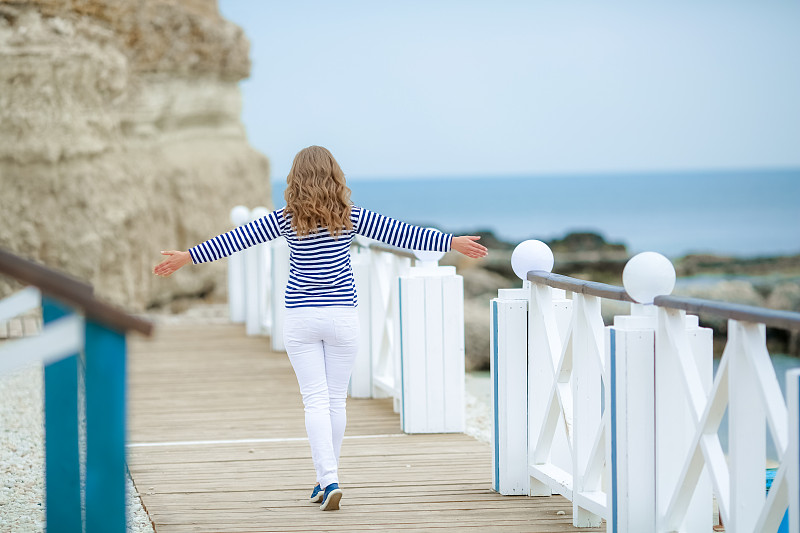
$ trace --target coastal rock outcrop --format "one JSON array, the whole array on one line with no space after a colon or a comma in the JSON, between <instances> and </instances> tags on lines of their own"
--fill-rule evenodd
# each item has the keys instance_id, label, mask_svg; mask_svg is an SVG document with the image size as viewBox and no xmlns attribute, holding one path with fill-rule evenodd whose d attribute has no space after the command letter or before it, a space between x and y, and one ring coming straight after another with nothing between
<instances>
[{"instance_id":1,"label":"coastal rock outcrop","mask_svg":"<svg viewBox=\"0 0 800 533\"><path fill-rule=\"evenodd\" d=\"M249 75L249 44L241 29L221 17L216 0L109 0L0 2L0 246L93 283L100 296L135 311L183 296L204 295L224 287L224 263L187 269L169 280L154 277L150 270L160 259L159 250L183 249L229 228L228 212L233 205L269 204L269 161L249 145L240 118L242 104L238 82ZM0 295L10 292L11 285L0 278Z\"/></svg>"},{"instance_id":2,"label":"coastal rock outcrop","mask_svg":"<svg viewBox=\"0 0 800 533\"><path fill-rule=\"evenodd\" d=\"M705 255L690 255L674 259L679 279L673 295L789 311L800 312L800 255L746 258ZM441 263L455 266L464 279L465 309L465 346L467 370L488 370L490 363L489 303L500 288L518 287L520 282L511 269L510 258L514 243L503 243L490 233L481 231L482 242L491 243L489 257L479 260L471 259L451 253L446 254ZM589 233L578 233L548 243L555 252L555 272L577 278L608 283L618 286L622 285L622 270L630 256L623 245L604 242L600 236ZM771 352L800 356L800 333L768 329L767 339ZM629 303L603 299L601 310L605 324L611 324L615 315L628 314L630 310ZM719 346L723 346L727 329L727 320L704 313L700 318L702 325L713 328Z\"/></svg>"}]
</instances>

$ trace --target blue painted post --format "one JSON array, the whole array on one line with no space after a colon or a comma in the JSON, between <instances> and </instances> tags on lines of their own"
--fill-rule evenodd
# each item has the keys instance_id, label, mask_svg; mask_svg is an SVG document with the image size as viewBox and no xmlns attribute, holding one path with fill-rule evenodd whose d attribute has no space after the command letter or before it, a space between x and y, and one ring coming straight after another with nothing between
<instances>
[{"instance_id":1,"label":"blue painted post","mask_svg":"<svg viewBox=\"0 0 800 533\"><path fill-rule=\"evenodd\" d=\"M126 344L124 335L91 321L86 322L86 368L85 372L87 436L86 494L86 533L126 533L126 474L125 451L126 426L125 422L126 408Z\"/></svg>"},{"instance_id":2,"label":"blue painted post","mask_svg":"<svg viewBox=\"0 0 800 533\"><path fill-rule=\"evenodd\" d=\"M74 354L44 367L45 465L45 508L47 528L48 533L67 532L82 532L78 423L78 354ZM42 298L43 321L46 325L72 313L71 309L47 297Z\"/></svg>"}]
</instances>

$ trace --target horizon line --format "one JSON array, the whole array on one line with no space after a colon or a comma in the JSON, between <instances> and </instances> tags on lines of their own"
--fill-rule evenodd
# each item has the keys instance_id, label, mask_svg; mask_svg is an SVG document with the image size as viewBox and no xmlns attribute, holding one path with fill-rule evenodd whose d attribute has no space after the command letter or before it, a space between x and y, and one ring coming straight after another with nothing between
<instances>
[{"instance_id":1,"label":"horizon line","mask_svg":"<svg viewBox=\"0 0 800 533\"><path fill-rule=\"evenodd\" d=\"M538 173L534 171L529 173L519 172L495 173L449 174L377 175L372 176L363 174L351 175L346 175L347 180L362 182L395 181L402 180L406 181L438 179L444 180L500 178L512 179L517 178L566 178L589 177L593 178L646 176L651 177L662 176L712 174L745 174L757 172L782 173L800 172L800 166L762 166L764 167L714 168L691 168L668 170L624 170L616 171L604 170L596 172L574 171ZM270 183L281 183L285 181L284 177L275 179L271 177Z\"/></svg>"}]
</instances>

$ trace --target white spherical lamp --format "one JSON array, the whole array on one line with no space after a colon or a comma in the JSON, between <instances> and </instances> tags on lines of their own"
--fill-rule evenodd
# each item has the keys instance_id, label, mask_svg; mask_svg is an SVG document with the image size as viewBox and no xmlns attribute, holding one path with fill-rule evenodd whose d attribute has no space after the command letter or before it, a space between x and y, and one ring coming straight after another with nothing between
<instances>
[{"instance_id":1,"label":"white spherical lamp","mask_svg":"<svg viewBox=\"0 0 800 533\"><path fill-rule=\"evenodd\" d=\"M261 206L255 208L251 211L250 216L251 221L255 221L268 215L270 211L268 208Z\"/></svg>"},{"instance_id":2,"label":"white spherical lamp","mask_svg":"<svg viewBox=\"0 0 800 533\"><path fill-rule=\"evenodd\" d=\"M244 206L240 205L233 208L230 213L231 222L236 226L240 226L247 223L250 219L250 210Z\"/></svg>"},{"instance_id":3,"label":"white spherical lamp","mask_svg":"<svg viewBox=\"0 0 800 533\"><path fill-rule=\"evenodd\" d=\"M623 285L629 296L639 303L646 304L652 304L656 296L671 294L676 282L676 272L671 262L664 256L655 252L643 252L632 257L627 263L623 271Z\"/></svg>"},{"instance_id":4,"label":"white spherical lamp","mask_svg":"<svg viewBox=\"0 0 800 533\"><path fill-rule=\"evenodd\" d=\"M430 262L438 262L445 254L445 252L434 251L420 250L413 250L414 254L419 261L427 263ZM438 232L439 230L435 228L427 228Z\"/></svg>"},{"instance_id":5,"label":"white spherical lamp","mask_svg":"<svg viewBox=\"0 0 800 533\"><path fill-rule=\"evenodd\" d=\"M526 240L519 244L514 250L511 257L511 262L513 271L523 282L527 280L527 273L534 270L551 272L554 264L554 257L552 251L544 242L537 240Z\"/></svg>"}]
</instances>

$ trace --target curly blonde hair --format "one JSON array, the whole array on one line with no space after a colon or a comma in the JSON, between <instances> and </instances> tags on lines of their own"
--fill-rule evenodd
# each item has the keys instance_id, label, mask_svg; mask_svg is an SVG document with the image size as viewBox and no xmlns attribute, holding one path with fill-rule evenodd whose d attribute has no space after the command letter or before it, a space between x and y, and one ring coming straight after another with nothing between
<instances>
[{"instance_id":1,"label":"curly blonde hair","mask_svg":"<svg viewBox=\"0 0 800 533\"><path fill-rule=\"evenodd\" d=\"M321 229L327 229L334 238L338 238L345 230L352 230L350 190L346 185L344 173L330 151L321 146L310 146L297 153L287 178L287 186L285 192L286 207L283 212L290 216L291 225L299 238L317 233Z\"/></svg>"}]
</instances>

